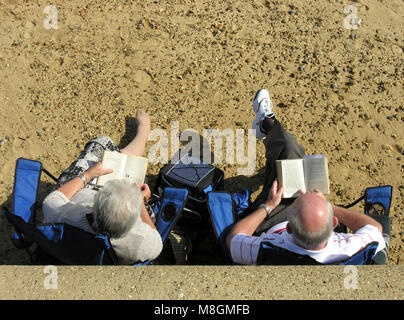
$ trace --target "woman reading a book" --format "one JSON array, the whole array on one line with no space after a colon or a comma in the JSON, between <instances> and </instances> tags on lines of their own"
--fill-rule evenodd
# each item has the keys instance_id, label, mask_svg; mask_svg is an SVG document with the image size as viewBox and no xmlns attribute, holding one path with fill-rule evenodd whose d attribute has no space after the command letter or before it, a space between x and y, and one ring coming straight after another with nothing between
<instances>
[{"instance_id":1,"label":"woman reading a book","mask_svg":"<svg viewBox=\"0 0 404 320\"><path fill-rule=\"evenodd\" d=\"M73 164L62 173L58 180L57 189L48 195L43 202L44 223L67 223L90 233L98 233L103 232L109 234L113 248L121 264L129 264L141 261L152 260L158 257L162 249L162 240L153 222L154 217L149 215L145 202L150 198L151 193L147 184L141 185L122 180L109 180L99 191L95 182L97 178L113 172L111 168L103 168L101 161L105 150L118 152L128 155L141 156L143 155L150 130L150 120L148 115L140 109L136 115L138 126L136 137L124 148L119 150L109 137L103 136L94 139L87 143L84 150Z\"/></svg>"}]
</instances>

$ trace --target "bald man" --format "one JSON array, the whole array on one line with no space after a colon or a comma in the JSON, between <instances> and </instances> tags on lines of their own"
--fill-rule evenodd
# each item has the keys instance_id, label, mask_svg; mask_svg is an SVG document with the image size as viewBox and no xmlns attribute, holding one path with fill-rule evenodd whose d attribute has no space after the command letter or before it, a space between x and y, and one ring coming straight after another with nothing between
<instances>
[{"instance_id":1,"label":"bald man","mask_svg":"<svg viewBox=\"0 0 404 320\"><path fill-rule=\"evenodd\" d=\"M376 252L382 251L386 246L382 233L382 226L375 220L369 216L336 206L328 202L322 193L316 190L312 192L304 193L294 199L282 199L283 189L278 186L275 161L279 159L294 159L303 158L305 151L303 147L299 145L291 134L284 130L280 123L275 118L268 90L260 89L253 100L253 109L256 114L253 124L258 139L264 140L267 161L266 165L265 180L262 192L251 205L247 208L238 221L225 232L222 239L230 253L234 262L241 264L256 264L259 249L261 241L269 241L274 245L302 255L308 255L321 263L334 263L350 257L370 242L377 241L379 245ZM349 234L333 232L340 221L353 232Z\"/></svg>"},{"instance_id":2,"label":"bald man","mask_svg":"<svg viewBox=\"0 0 404 320\"><path fill-rule=\"evenodd\" d=\"M286 214L287 220L276 225L260 235L254 236L255 231L268 215L265 207L259 208L236 223L227 235L226 243L234 263L256 265L259 248L262 241L269 241L274 245L302 255L308 255L319 262L327 264L341 261L351 256L369 243L375 241L380 242L376 252L381 251L385 246L381 225L369 216L331 205L319 191L300 195L292 204L283 210ZM278 188L278 183L276 179L270 190L268 200L264 203L270 211L274 211L281 202L282 188ZM351 230L353 234L339 233L333 231L340 221Z\"/></svg>"}]
</instances>

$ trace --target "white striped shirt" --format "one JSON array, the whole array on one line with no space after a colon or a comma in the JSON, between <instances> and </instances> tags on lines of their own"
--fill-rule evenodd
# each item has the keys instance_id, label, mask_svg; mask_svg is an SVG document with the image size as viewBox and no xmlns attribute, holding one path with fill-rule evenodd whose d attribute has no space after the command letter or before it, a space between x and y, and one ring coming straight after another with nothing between
<instances>
[{"instance_id":1,"label":"white striped shirt","mask_svg":"<svg viewBox=\"0 0 404 320\"><path fill-rule=\"evenodd\" d=\"M331 263L343 260L351 256L371 242L376 241L379 243L376 253L385 248L385 242L381 232L374 226L370 225L366 225L353 234L338 233L333 232L324 248L320 250L307 250L295 244L292 236L286 230L287 221L276 225L258 237L244 234L237 234L232 238L230 248L232 258L235 263L251 265L256 265L259 248L262 241L268 241L274 245L302 255L308 255L314 259L321 263Z\"/></svg>"}]
</instances>

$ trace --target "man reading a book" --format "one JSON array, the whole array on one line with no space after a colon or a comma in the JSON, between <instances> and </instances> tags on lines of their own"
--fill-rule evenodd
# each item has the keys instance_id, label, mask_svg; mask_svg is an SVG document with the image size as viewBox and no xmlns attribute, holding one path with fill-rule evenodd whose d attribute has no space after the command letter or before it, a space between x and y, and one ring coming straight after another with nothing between
<instances>
[{"instance_id":1,"label":"man reading a book","mask_svg":"<svg viewBox=\"0 0 404 320\"><path fill-rule=\"evenodd\" d=\"M101 162L103 155L106 150L123 153L127 155L142 156L144 151L150 130L150 120L148 115L140 109L136 115L138 126L136 137L124 148L119 150L109 137L103 136L94 139L87 143L84 150L76 161L59 176L57 189L48 195L43 202L44 223L67 223L90 233L106 233L110 235L112 246L121 264L130 264L140 261L152 260L158 257L162 249L162 240L145 205L151 194L148 184L141 185L120 179L110 180L100 190L92 183L97 178L113 172L111 168L103 168Z\"/></svg>"},{"instance_id":2,"label":"man reading a book","mask_svg":"<svg viewBox=\"0 0 404 320\"><path fill-rule=\"evenodd\" d=\"M238 221L232 226L223 238L234 262L241 264L256 264L261 241L269 241L274 245L296 253L309 256L321 263L334 263L350 257L372 241L378 241L377 255L381 254L385 255L386 244L382 234L382 227L376 220L367 215L351 211L331 204L326 199L321 191L315 190L302 191L293 198L283 199L284 188L280 186L277 176L276 160L289 159L300 159L304 157L305 151L303 147L299 145L291 134L284 130L272 111L272 104L268 90L262 89L257 92L253 102L253 109L256 114L253 124L258 139L264 139L267 160L264 187L262 191L252 205L247 208ZM340 221L354 233L350 234L333 232Z\"/></svg>"}]
</instances>

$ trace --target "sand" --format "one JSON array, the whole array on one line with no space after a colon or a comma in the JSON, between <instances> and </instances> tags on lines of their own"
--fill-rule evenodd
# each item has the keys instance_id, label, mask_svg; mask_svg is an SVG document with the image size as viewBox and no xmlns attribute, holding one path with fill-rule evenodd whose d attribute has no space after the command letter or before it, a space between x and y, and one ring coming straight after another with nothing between
<instances>
[{"instance_id":1,"label":"sand","mask_svg":"<svg viewBox=\"0 0 404 320\"><path fill-rule=\"evenodd\" d=\"M402 266L360 266L353 270L342 266L300 266L296 267L284 266L235 266L231 267L219 266L166 266L128 267L62 266L52 271L53 278L48 278L52 273L41 266L28 267L24 266L0 266L0 299L77 300L164 300L162 304L171 302L175 306L181 300L261 300L271 307L273 300L404 300L403 287L404 275ZM147 311L149 306L162 306L160 301L137 305ZM364 305L358 304L357 309Z\"/></svg>"},{"instance_id":2,"label":"sand","mask_svg":"<svg viewBox=\"0 0 404 320\"><path fill-rule=\"evenodd\" d=\"M49 171L57 175L71 163L89 139L106 134L122 146L133 133L128 125L139 107L150 113L152 129L165 129L170 135L171 121L178 121L180 130L193 129L202 135L203 129L243 129L246 136L254 117L251 107L255 92L262 87L270 90L276 116L306 149L308 154L325 154L329 160L330 202L346 205L361 196L367 186L393 185L391 241L388 260L389 265L403 264L403 173L404 127L403 96L404 74L403 43L404 3L399 0L384 1L372 0L353 1L360 23L357 29L345 29L344 21L348 15L343 9L350 1L141 1L52 1L58 13L57 30L44 26L46 1L0 1L0 160L0 203L10 206L15 162L18 157L40 160ZM244 176L237 173L241 165L236 162L217 164L225 173L225 189L233 192L245 187L251 189L254 198L261 190L265 160L263 143L256 143L256 173ZM11 227L0 216L0 264L12 265L28 263L26 255L13 247L10 240ZM44 176L39 195L40 201L52 188L51 180ZM148 172L154 178L162 164L151 165ZM146 149L146 154L156 142L150 141ZM355 209L362 211L364 206L358 205Z\"/></svg>"}]
</instances>

